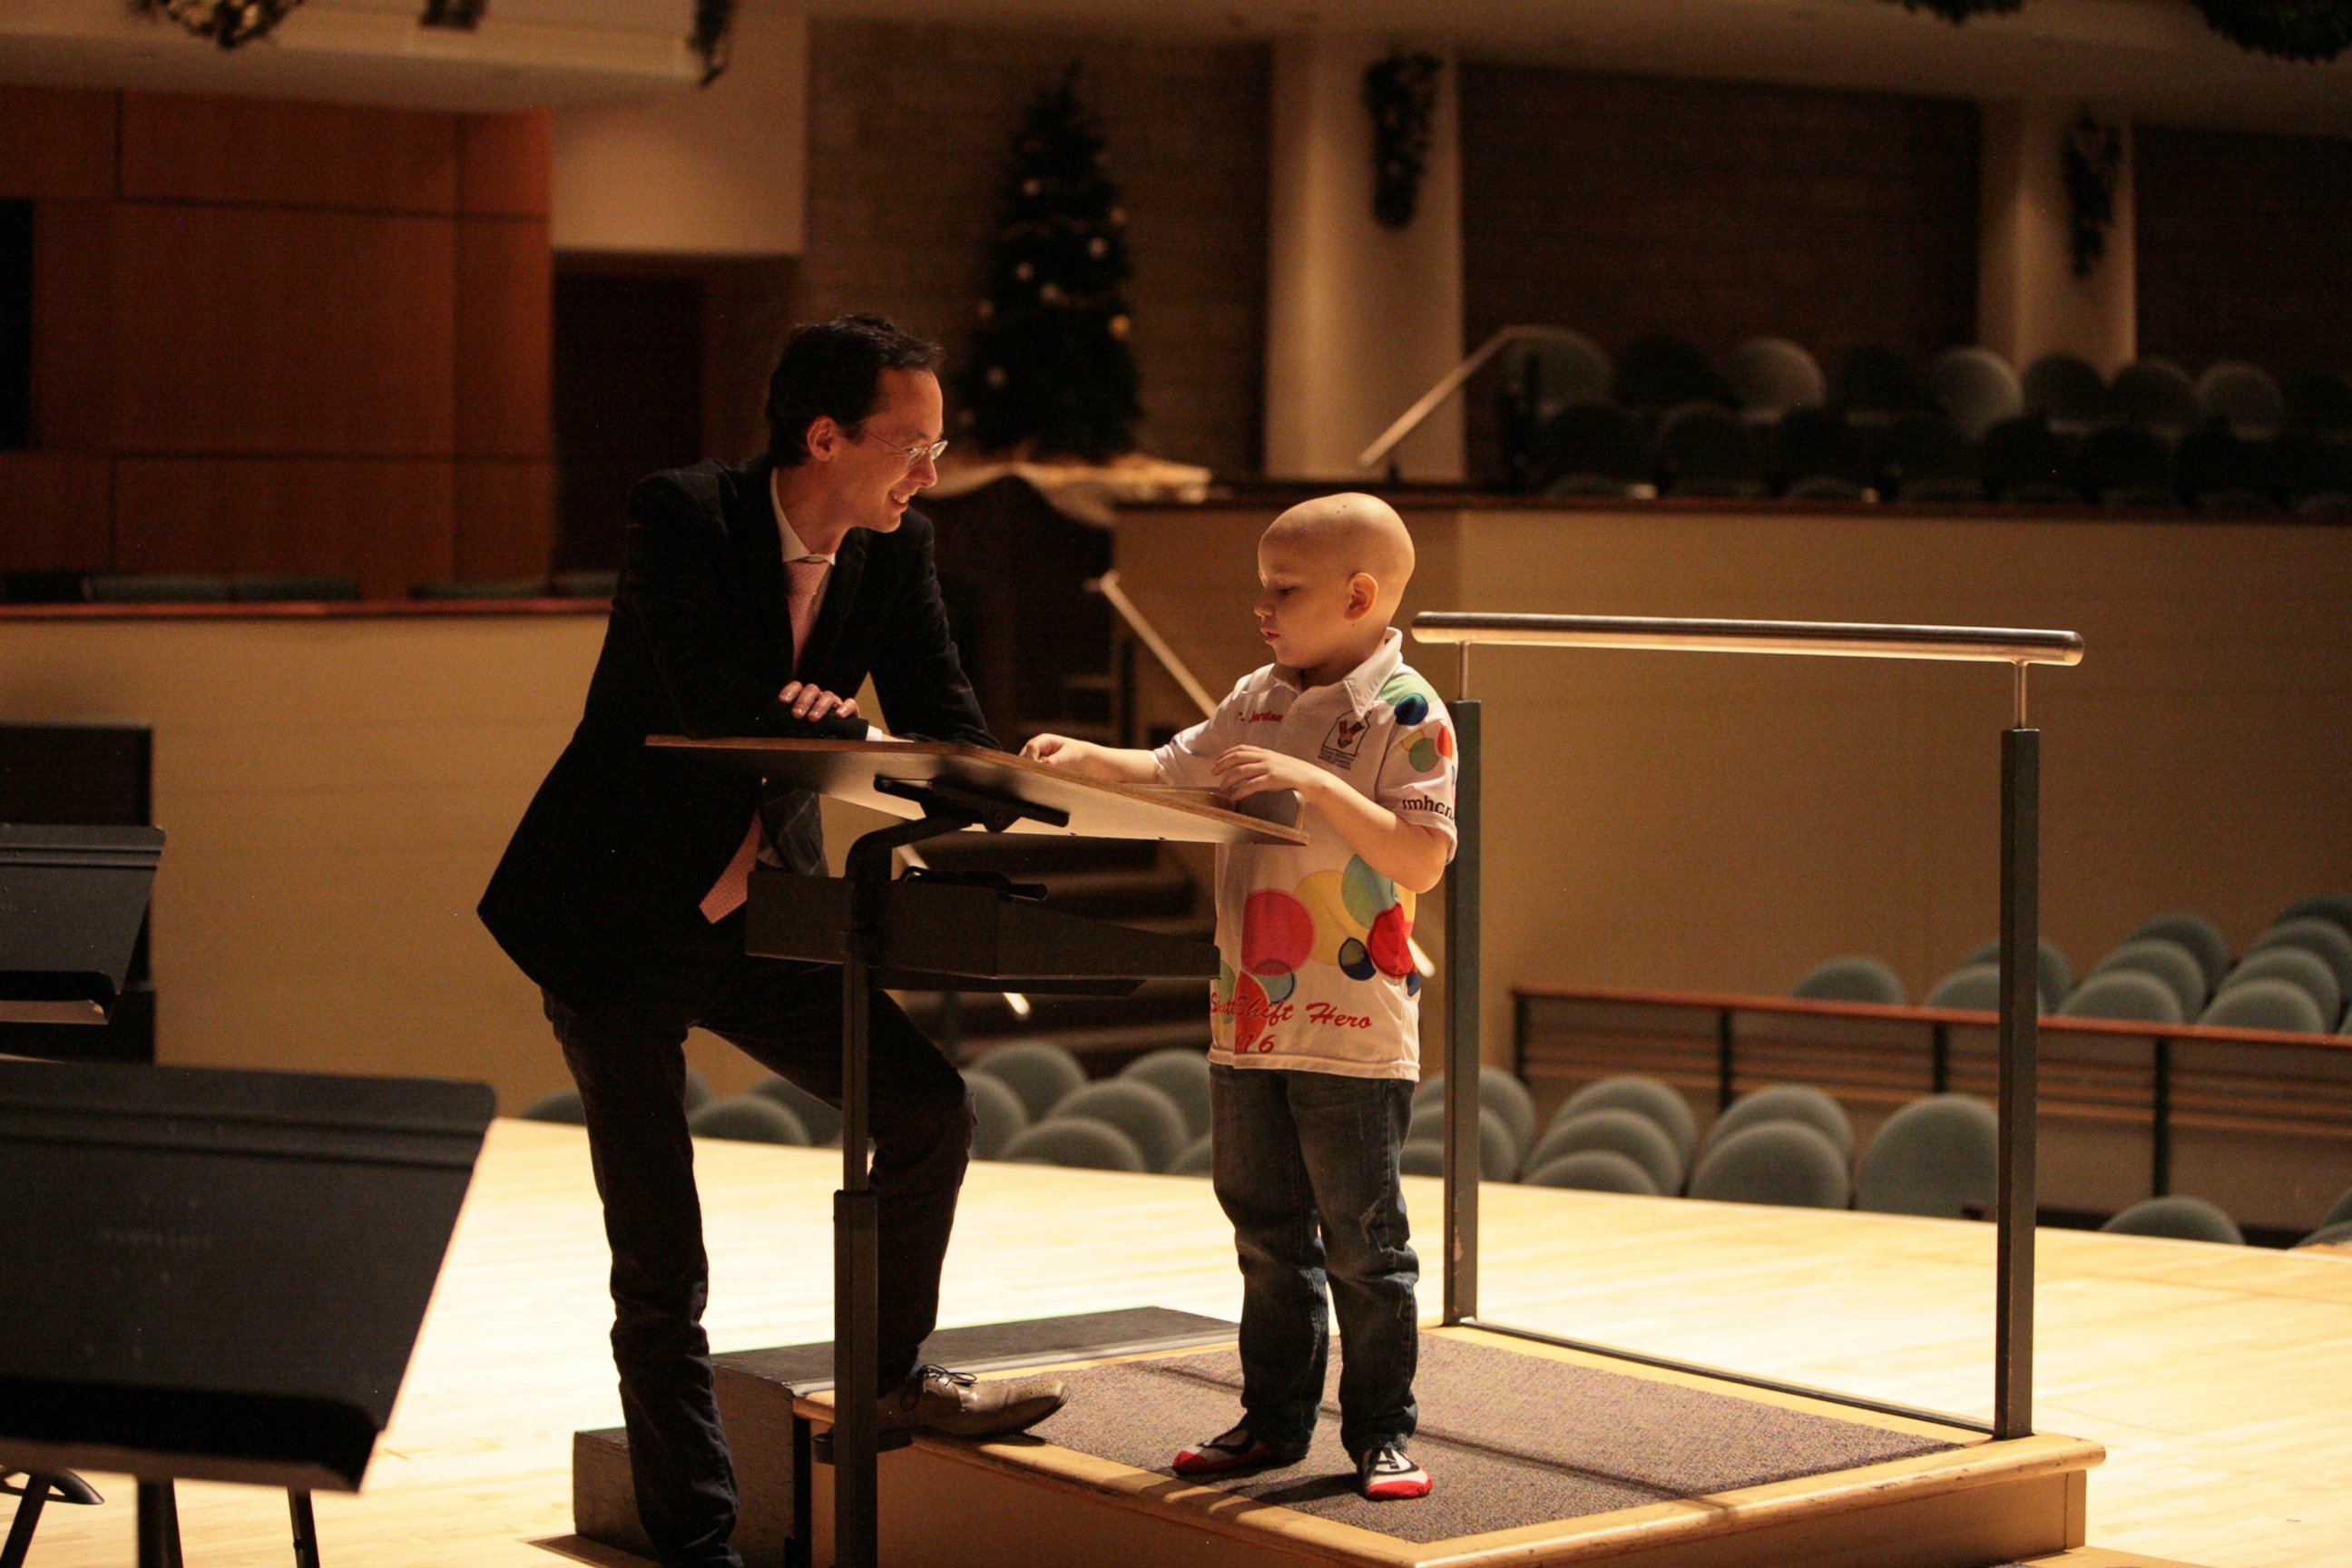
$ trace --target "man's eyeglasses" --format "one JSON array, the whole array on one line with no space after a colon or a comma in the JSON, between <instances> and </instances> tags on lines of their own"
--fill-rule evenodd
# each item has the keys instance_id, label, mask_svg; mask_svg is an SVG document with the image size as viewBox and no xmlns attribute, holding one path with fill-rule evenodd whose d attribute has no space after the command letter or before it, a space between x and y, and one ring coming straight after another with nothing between
<instances>
[{"instance_id":1,"label":"man's eyeglasses","mask_svg":"<svg viewBox=\"0 0 2352 1568\"><path fill-rule=\"evenodd\" d=\"M907 467L910 469L926 459L935 461L949 448L950 441L943 438L929 444L921 444L911 447L899 447L875 436L873 439L888 449L898 453L905 458ZM864 436L871 434L861 427L857 434Z\"/></svg>"}]
</instances>

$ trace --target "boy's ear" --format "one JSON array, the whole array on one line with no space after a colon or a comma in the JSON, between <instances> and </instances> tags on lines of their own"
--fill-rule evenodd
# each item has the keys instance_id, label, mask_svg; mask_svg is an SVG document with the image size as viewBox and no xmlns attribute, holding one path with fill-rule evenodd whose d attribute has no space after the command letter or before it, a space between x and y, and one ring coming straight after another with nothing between
<instances>
[{"instance_id":1,"label":"boy's ear","mask_svg":"<svg viewBox=\"0 0 2352 1568\"><path fill-rule=\"evenodd\" d=\"M1349 583L1349 596L1344 614L1350 620L1359 619L1370 613L1379 601L1380 587L1377 580L1368 573L1358 572L1351 576Z\"/></svg>"}]
</instances>

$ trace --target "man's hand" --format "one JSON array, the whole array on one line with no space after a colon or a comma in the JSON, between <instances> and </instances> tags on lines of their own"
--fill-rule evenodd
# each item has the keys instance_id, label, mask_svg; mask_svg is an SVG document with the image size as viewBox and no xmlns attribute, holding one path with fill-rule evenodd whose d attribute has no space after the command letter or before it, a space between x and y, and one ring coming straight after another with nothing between
<instances>
[{"instance_id":1,"label":"man's hand","mask_svg":"<svg viewBox=\"0 0 2352 1568\"><path fill-rule=\"evenodd\" d=\"M1318 804L1331 783L1331 775L1310 762L1257 746L1243 745L1227 748L1210 766L1219 779L1224 794L1236 800L1273 790L1295 790L1307 804Z\"/></svg>"},{"instance_id":2,"label":"man's hand","mask_svg":"<svg viewBox=\"0 0 2352 1568\"><path fill-rule=\"evenodd\" d=\"M806 721L821 720L829 716L854 718L860 716L855 699L842 698L814 684L793 681L782 688L777 700L789 707L794 718Z\"/></svg>"}]
</instances>

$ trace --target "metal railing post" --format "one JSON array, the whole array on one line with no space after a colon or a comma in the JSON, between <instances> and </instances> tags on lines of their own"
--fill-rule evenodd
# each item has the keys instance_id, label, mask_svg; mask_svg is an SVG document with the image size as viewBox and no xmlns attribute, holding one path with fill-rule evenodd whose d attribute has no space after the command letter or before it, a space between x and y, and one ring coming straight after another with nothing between
<instances>
[{"instance_id":1,"label":"metal railing post","mask_svg":"<svg viewBox=\"0 0 2352 1568\"><path fill-rule=\"evenodd\" d=\"M2035 1255L2039 985L2038 920L2039 731L2020 726L2002 734L1999 1128L1994 1436L2016 1439L2032 1434Z\"/></svg>"},{"instance_id":2,"label":"metal railing post","mask_svg":"<svg viewBox=\"0 0 2352 1568\"><path fill-rule=\"evenodd\" d=\"M1479 1074L1482 1061L1481 981L1479 965L1482 837L1480 703L1464 699L1450 708L1457 746L1456 811L1457 847L1446 878L1447 962L1447 1053L1444 1107L1446 1131L1444 1172L1444 1322L1456 1325L1477 1314L1478 1200L1481 1161Z\"/></svg>"}]
</instances>

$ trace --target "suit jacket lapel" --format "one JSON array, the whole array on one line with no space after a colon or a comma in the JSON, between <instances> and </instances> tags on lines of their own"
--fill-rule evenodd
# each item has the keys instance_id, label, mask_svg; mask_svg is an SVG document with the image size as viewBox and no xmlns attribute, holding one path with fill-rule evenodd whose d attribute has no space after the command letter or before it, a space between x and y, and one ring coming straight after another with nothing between
<instances>
[{"instance_id":1,"label":"suit jacket lapel","mask_svg":"<svg viewBox=\"0 0 2352 1568\"><path fill-rule=\"evenodd\" d=\"M813 628L800 666L807 672L830 670L845 628L853 612L866 560L866 530L853 527L837 546L833 570L829 573L816 623ZM854 696L855 692L839 692L843 697ZM813 673L803 679L815 679Z\"/></svg>"},{"instance_id":2,"label":"suit jacket lapel","mask_svg":"<svg viewBox=\"0 0 2352 1568\"><path fill-rule=\"evenodd\" d=\"M777 664L789 671L792 647L781 539L770 489L771 465L764 456L735 470L736 481L728 493L726 506L728 526L753 616L769 643L776 651Z\"/></svg>"}]
</instances>

